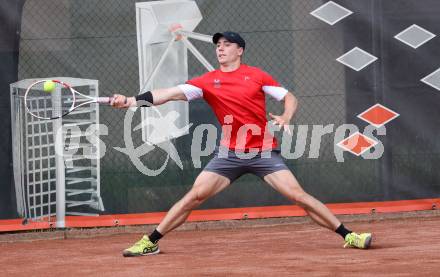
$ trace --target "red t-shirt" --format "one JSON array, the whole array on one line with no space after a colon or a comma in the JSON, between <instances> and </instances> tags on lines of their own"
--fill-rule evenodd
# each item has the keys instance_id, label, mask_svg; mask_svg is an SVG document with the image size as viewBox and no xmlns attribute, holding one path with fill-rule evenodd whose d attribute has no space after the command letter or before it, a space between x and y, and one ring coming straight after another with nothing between
<instances>
[{"instance_id":1,"label":"red t-shirt","mask_svg":"<svg viewBox=\"0 0 440 277\"><path fill-rule=\"evenodd\" d=\"M279 83L267 73L258 68L242 64L237 70L230 72L223 72L218 69L207 73L199 77L187 81L187 84L194 86L202 90L205 101L211 106L215 113L217 118L222 126L222 134L221 145L228 147L232 150L246 151L252 151L256 149L250 149L255 147L259 151L275 148L277 145L277 141L268 131L266 127L267 124L265 102L265 94L263 87L280 87Z\"/></svg>"}]
</instances>

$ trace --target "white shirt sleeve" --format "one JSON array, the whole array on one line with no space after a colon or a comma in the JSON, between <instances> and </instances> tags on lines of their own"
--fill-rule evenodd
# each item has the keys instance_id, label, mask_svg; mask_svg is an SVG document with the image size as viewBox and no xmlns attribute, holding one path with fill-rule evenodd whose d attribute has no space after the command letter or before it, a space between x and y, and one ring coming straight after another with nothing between
<instances>
[{"instance_id":1,"label":"white shirt sleeve","mask_svg":"<svg viewBox=\"0 0 440 277\"><path fill-rule=\"evenodd\" d=\"M288 91L288 90L282 87L274 86L263 86L262 88L264 92L279 101L280 101L284 98Z\"/></svg>"},{"instance_id":2,"label":"white shirt sleeve","mask_svg":"<svg viewBox=\"0 0 440 277\"><path fill-rule=\"evenodd\" d=\"M188 84L177 85L182 90L186 97L188 101L190 101L204 97L203 96L203 90L195 86Z\"/></svg>"}]
</instances>

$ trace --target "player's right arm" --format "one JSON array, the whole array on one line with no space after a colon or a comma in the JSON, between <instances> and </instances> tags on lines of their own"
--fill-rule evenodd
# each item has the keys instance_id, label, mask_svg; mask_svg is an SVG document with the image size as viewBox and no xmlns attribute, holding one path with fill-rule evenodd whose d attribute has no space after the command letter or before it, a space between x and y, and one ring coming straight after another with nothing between
<instances>
[{"instance_id":1,"label":"player's right arm","mask_svg":"<svg viewBox=\"0 0 440 277\"><path fill-rule=\"evenodd\" d=\"M189 101L197 98L201 98L203 94L201 89L192 85L185 84L179 86L161 89L157 89L140 94L134 97L127 97L123 95L117 94L113 95L113 99L111 103L112 106L118 108L126 108L130 107L143 106L160 105L165 103L169 101L179 101L177 100Z\"/></svg>"}]
</instances>

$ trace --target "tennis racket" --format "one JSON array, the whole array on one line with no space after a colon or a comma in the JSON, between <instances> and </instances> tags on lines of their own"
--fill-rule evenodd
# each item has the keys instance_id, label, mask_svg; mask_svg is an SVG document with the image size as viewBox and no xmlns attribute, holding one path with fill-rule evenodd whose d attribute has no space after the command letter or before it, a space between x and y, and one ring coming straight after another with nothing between
<instances>
[{"instance_id":1,"label":"tennis racket","mask_svg":"<svg viewBox=\"0 0 440 277\"><path fill-rule=\"evenodd\" d=\"M24 96L25 106L28 113L37 118L44 120L50 120L62 118L80 107L94 103L110 105L113 97L92 97L79 92L73 88L68 84L58 80L40 80L33 83L27 88ZM43 89L43 84L46 82L52 82L55 86L49 93Z\"/></svg>"}]
</instances>

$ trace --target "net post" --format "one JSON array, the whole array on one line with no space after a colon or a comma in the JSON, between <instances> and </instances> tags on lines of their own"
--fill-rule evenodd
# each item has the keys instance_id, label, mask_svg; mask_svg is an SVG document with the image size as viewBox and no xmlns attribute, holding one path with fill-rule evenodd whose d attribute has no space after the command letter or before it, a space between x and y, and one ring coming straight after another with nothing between
<instances>
[{"instance_id":1,"label":"net post","mask_svg":"<svg viewBox=\"0 0 440 277\"><path fill-rule=\"evenodd\" d=\"M62 118L54 119L53 125L54 139L55 153L56 175L56 228L64 228L65 226L66 199L65 198L65 173L64 154L63 156L64 151L63 147L64 143L63 139ZM61 88L57 87L55 93L52 93L52 97L55 97L53 103L61 103L61 99L55 99L61 97ZM53 112L56 113L61 110L53 106ZM59 116L62 114L54 114L54 116Z\"/></svg>"}]
</instances>

